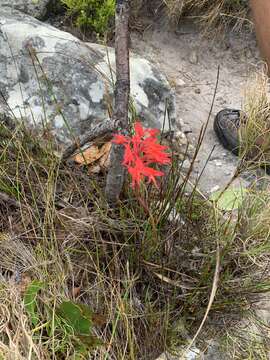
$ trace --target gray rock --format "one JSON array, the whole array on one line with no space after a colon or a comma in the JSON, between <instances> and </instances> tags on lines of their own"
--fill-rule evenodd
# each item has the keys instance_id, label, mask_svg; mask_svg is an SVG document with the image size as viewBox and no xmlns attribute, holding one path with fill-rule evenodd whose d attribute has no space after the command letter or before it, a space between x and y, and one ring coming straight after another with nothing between
<instances>
[{"instance_id":1,"label":"gray rock","mask_svg":"<svg viewBox=\"0 0 270 360\"><path fill-rule=\"evenodd\" d=\"M162 354L155 360L224 360L228 359L227 354L222 353L220 350L219 344L217 342L211 341L210 340L207 351L206 353L202 353L199 349L193 346L190 350L186 352L184 349L179 349L179 354L177 355L173 355L168 352Z\"/></svg>"},{"instance_id":2,"label":"gray rock","mask_svg":"<svg viewBox=\"0 0 270 360\"><path fill-rule=\"evenodd\" d=\"M18 118L24 119L26 125L38 129L44 127L49 128L58 141L68 146L74 138L82 136L94 125L109 117L109 111L112 107L115 60L113 49L99 45L83 43L70 34L59 30L47 24L42 23L31 17L5 6L0 12L0 89L13 113ZM147 126L162 128L166 106L173 127L175 120L175 98L167 80L153 64L146 60L133 54L130 59L131 77L131 93L137 117ZM165 130L170 126L166 115Z\"/></svg>"},{"instance_id":3,"label":"gray rock","mask_svg":"<svg viewBox=\"0 0 270 360\"><path fill-rule=\"evenodd\" d=\"M48 6L51 0L0 0L0 8L3 6L8 6L10 7L21 11L36 18L41 19L46 15L47 9Z\"/></svg>"},{"instance_id":4,"label":"gray rock","mask_svg":"<svg viewBox=\"0 0 270 360\"><path fill-rule=\"evenodd\" d=\"M228 359L227 354L221 351L220 344L216 341L213 340L208 342L208 347L207 351L202 358L202 360L224 360Z\"/></svg>"},{"instance_id":5,"label":"gray rock","mask_svg":"<svg viewBox=\"0 0 270 360\"><path fill-rule=\"evenodd\" d=\"M160 355L156 360L204 360L202 359L200 350L195 347L192 347L191 349L186 352L184 348L183 349L179 349L179 353L174 355L173 355L168 352L166 352Z\"/></svg>"}]
</instances>

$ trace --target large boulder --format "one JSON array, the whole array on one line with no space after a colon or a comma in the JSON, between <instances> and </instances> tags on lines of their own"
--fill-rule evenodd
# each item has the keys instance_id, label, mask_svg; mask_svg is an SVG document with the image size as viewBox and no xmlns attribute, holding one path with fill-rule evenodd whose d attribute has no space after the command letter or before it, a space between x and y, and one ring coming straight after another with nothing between
<instances>
[{"instance_id":1,"label":"large boulder","mask_svg":"<svg viewBox=\"0 0 270 360\"><path fill-rule=\"evenodd\" d=\"M83 43L70 34L59 30L11 8L3 7L0 14L0 90L13 114L18 118L23 119L27 125L37 128L46 126L56 137L59 142L68 145L76 137L82 136L94 125L109 117L112 107L115 60L113 49L99 45ZM173 125L175 120L174 96L167 80L151 62L132 54L130 63L131 67L131 93L134 105L138 118L142 120L146 126L162 128L166 109ZM168 129L168 120L166 116L165 129Z\"/></svg>"},{"instance_id":2,"label":"large boulder","mask_svg":"<svg viewBox=\"0 0 270 360\"><path fill-rule=\"evenodd\" d=\"M0 8L4 6L8 6L15 9L19 10L36 18L41 19L46 15L47 9L48 6L51 0L0 0Z\"/></svg>"}]
</instances>

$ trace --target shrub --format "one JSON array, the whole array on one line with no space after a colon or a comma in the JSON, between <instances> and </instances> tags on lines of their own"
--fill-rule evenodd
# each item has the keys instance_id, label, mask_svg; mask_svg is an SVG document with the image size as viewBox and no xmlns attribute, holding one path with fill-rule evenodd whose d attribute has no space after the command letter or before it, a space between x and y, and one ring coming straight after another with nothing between
<instances>
[{"instance_id":1,"label":"shrub","mask_svg":"<svg viewBox=\"0 0 270 360\"><path fill-rule=\"evenodd\" d=\"M246 1L240 0L204 0L200 1L188 0L184 0L182 10L188 14L196 15L204 25L209 28L212 28L219 24L225 25L230 24L241 26L245 21L247 13L248 6ZM174 13L177 18L177 0L170 0L168 8L172 15L174 15Z\"/></svg>"},{"instance_id":2,"label":"shrub","mask_svg":"<svg viewBox=\"0 0 270 360\"><path fill-rule=\"evenodd\" d=\"M145 11L145 8L149 9L150 13L155 14L161 9L165 9L171 23L176 26L179 22L181 18L185 16L193 18L194 21L198 21L202 24L204 29L212 29L218 26L222 29L228 25L233 25L235 29L241 29L241 26L245 24L251 24L248 20L248 1L242 0L151 0L153 1L145 0L133 0L133 12L137 13Z\"/></svg>"},{"instance_id":3,"label":"shrub","mask_svg":"<svg viewBox=\"0 0 270 360\"><path fill-rule=\"evenodd\" d=\"M115 9L115 0L60 0L68 9L71 15L75 16L75 22L76 26L83 28L89 28L100 34L104 34L108 28L109 22L112 17L113 17Z\"/></svg>"}]
</instances>

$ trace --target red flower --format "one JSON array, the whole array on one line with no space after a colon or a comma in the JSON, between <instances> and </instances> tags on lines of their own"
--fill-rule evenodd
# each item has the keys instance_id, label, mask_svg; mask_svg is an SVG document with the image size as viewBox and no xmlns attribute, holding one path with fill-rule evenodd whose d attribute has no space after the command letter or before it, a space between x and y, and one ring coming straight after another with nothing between
<instances>
[{"instance_id":1,"label":"red flower","mask_svg":"<svg viewBox=\"0 0 270 360\"><path fill-rule=\"evenodd\" d=\"M164 176L164 173L149 166L150 164L162 165L171 163L170 154L165 152L168 148L158 143L157 135L159 134L159 130L155 129L144 129L140 123L136 122L134 127L135 133L132 137L116 134L113 140L114 143L123 145L125 149L123 164L127 169L132 178L132 186L137 188L145 177L157 187L156 177Z\"/></svg>"}]
</instances>

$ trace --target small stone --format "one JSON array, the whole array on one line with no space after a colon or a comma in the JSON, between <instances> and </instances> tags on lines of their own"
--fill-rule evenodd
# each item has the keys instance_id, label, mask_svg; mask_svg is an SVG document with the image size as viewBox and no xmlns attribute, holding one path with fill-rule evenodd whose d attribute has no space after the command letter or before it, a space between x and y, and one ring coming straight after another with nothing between
<instances>
[{"instance_id":1,"label":"small stone","mask_svg":"<svg viewBox=\"0 0 270 360\"><path fill-rule=\"evenodd\" d=\"M198 54L196 50L195 50L191 51L191 52L189 56L189 62L194 65L197 65L198 63L198 59L199 61L198 56Z\"/></svg>"},{"instance_id":2,"label":"small stone","mask_svg":"<svg viewBox=\"0 0 270 360\"><path fill-rule=\"evenodd\" d=\"M185 170L189 169L191 165L190 161L186 159L186 161L185 159L183 163L182 164L182 168Z\"/></svg>"},{"instance_id":3,"label":"small stone","mask_svg":"<svg viewBox=\"0 0 270 360\"><path fill-rule=\"evenodd\" d=\"M181 132L181 131L183 128L185 124L184 125L183 119L182 119L179 117L177 117L175 121L175 125L177 129Z\"/></svg>"},{"instance_id":4,"label":"small stone","mask_svg":"<svg viewBox=\"0 0 270 360\"><path fill-rule=\"evenodd\" d=\"M179 351L176 352L179 354L175 354L173 355L168 352L162 354L155 360L193 360L200 359L202 355L200 350L198 348L194 347L193 347L187 352L186 353L185 348L179 348Z\"/></svg>"},{"instance_id":5,"label":"small stone","mask_svg":"<svg viewBox=\"0 0 270 360\"><path fill-rule=\"evenodd\" d=\"M182 144L186 145L187 143L187 139L185 134L181 131L176 131L174 134L174 138L176 141L181 143Z\"/></svg>"},{"instance_id":6,"label":"small stone","mask_svg":"<svg viewBox=\"0 0 270 360\"><path fill-rule=\"evenodd\" d=\"M183 79L178 78L176 81L176 85L180 87L181 87L186 85L185 81L181 80Z\"/></svg>"},{"instance_id":7,"label":"small stone","mask_svg":"<svg viewBox=\"0 0 270 360\"><path fill-rule=\"evenodd\" d=\"M200 94L201 92L202 91L198 88L196 88L195 91L196 94Z\"/></svg>"}]
</instances>

